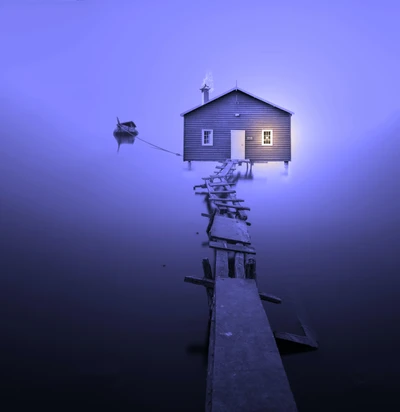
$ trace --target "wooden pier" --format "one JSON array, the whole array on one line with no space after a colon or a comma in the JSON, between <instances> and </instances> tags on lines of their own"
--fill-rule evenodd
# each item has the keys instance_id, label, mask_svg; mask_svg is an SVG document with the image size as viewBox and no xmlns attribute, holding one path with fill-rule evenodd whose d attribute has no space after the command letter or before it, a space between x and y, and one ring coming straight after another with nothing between
<instances>
[{"instance_id":1,"label":"wooden pier","mask_svg":"<svg viewBox=\"0 0 400 412\"><path fill-rule=\"evenodd\" d=\"M279 304L282 300L275 296L259 292L256 280L256 252L251 244L246 211L251 209L243 205L243 200L237 198L232 180L234 170L243 163L250 163L246 160L234 160L228 159L217 166L214 174L203 178L204 183L193 187L207 190L199 193L209 196L209 213L201 215L209 218L207 233L209 237L209 246L215 250L214 272L208 259L203 259L203 270L204 274L202 278L186 276L184 281L205 286L207 293L211 319L208 358L206 412L245 412L272 411L287 412L298 411L282 362L277 343L278 339L313 348L317 347L316 341L307 335L307 329L303 328L305 337L282 332L273 332L263 306L261 300Z\"/></svg>"}]
</instances>

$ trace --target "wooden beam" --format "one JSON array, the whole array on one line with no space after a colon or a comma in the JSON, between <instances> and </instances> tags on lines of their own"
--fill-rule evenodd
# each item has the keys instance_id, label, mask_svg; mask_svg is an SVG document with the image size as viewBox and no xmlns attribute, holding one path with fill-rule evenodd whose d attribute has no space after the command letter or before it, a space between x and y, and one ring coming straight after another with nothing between
<instances>
[{"instance_id":1,"label":"wooden beam","mask_svg":"<svg viewBox=\"0 0 400 412\"><path fill-rule=\"evenodd\" d=\"M224 242L209 241L209 245L212 249L213 248L221 249L229 251L239 252L251 254L256 254L256 252L254 248L249 246L245 246L241 244L235 244Z\"/></svg>"},{"instance_id":2,"label":"wooden beam","mask_svg":"<svg viewBox=\"0 0 400 412\"><path fill-rule=\"evenodd\" d=\"M219 206L225 208L234 208L238 210L252 210L248 207L236 205L229 205L221 203L215 203L216 206ZM220 200L219 198L218 200Z\"/></svg>"},{"instance_id":3,"label":"wooden beam","mask_svg":"<svg viewBox=\"0 0 400 412\"><path fill-rule=\"evenodd\" d=\"M185 276L184 281L190 283L204 286L208 288L214 288L214 281L208 279L195 277L189 276Z\"/></svg>"},{"instance_id":4,"label":"wooden beam","mask_svg":"<svg viewBox=\"0 0 400 412\"><path fill-rule=\"evenodd\" d=\"M236 185L236 183L222 182L212 182L214 183L209 183L210 186L231 186Z\"/></svg>"},{"instance_id":5,"label":"wooden beam","mask_svg":"<svg viewBox=\"0 0 400 412\"><path fill-rule=\"evenodd\" d=\"M215 277L221 277L228 278L229 276L228 252L228 251L217 249L216 248L215 255L215 272L214 270Z\"/></svg>"},{"instance_id":6,"label":"wooden beam","mask_svg":"<svg viewBox=\"0 0 400 412\"><path fill-rule=\"evenodd\" d=\"M205 184L198 184L200 185L195 185L193 188L194 191L196 188L205 188L208 186Z\"/></svg>"},{"instance_id":7,"label":"wooden beam","mask_svg":"<svg viewBox=\"0 0 400 412\"><path fill-rule=\"evenodd\" d=\"M278 297L264 293L259 293L261 300L262 300L277 304L281 304L282 302L282 300Z\"/></svg>"},{"instance_id":8,"label":"wooden beam","mask_svg":"<svg viewBox=\"0 0 400 412\"><path fill-rule=\"evenodd\" d=\"M243 253L239 252L237 252L235 253L234 264L235 262L234 269L234 274L236 278L240 278L244 279L245 277L244 257Z\"/></svg>"},{"instance_id":9,"label":"wooden beam","mask_svg":"<svg viewBox=\"0 0 400 412\"><path fill-rule=\"evenodd\" d=\"M208 258L204 258L202 261L204 276L207 279L212 280L213 278L211 266Z\"/></svg>"},{"instance_id":10,"label":"wooden beam","mask_svg":"<svg viewBox=\"0 0 400 412\"><path fill-rule=\"evenodd\" d=\"M274 334L275 339L283 341L290 342L294 344L312 349L317 349L318 347L318 343L312 339L308 338L310 337L298 335L286 332L279 332L275 331Z\"/></svg>"},{"instance_id":11,"label":"wooden beam","mask_svg":"<svg viewBox=\"0 0 400 412\"><path fill-rule=\"evenodd\" d=\"M206 232L208 235L210 231L214 221L215 216L217 212L216 209L214 209L212 215L211 214L210 218L206 231Z\"/></svg>"},{"instance_id":12,"label":"wooden beam","mask_svg":"<svg viewBox=\"0 0 400 412\"><path fill-rule=\"evenodd\" d=\"M232 194L236 193L236 190L225 190L217 191L213 190L208 192L211 194Z\"/></svg>"},{"instance_id":13,"label":"wooden beam","mask_svg":"<svg viewBox=\"0 0 400 412\"><path fill-rule=\"evenodd\" d=\"M205 279L213 281L213 276L211 266L208 258L204 258L202 261L203 270L204 276ZM212 304L214 292L213 287L207 287L206 289L208 304L208 306L211 313L212 308Z\"/></svg>"},{"instance_id":14,"label":"wooden beam","mask_svg":"<svg viewBox=\"0 0 400 412\"><path fill-rule=\"evenodd\" d=\"M210 198L210 201L216 201L233 202L242 202L246 201L244 199L228 198Z\"/></svg>"},{"instance_id":15,"label":"wooden beam","mask_svg":"<svg viewBox=\"0 0 400 412\"><path fill-rule=\"evenodd\" d=\"M215 285L215 280L211 279L207 279L204 277L202 278L190 276L185 276L184 280L185 282L203 286L209 289L213 289ZM282 302L280 298L264 293L259 293L259 295L260 299L266 301L279 304ZM313 340L306 337L303 337L309 339L310 341ZM282 336L283 336L284 332L281 332ZM298 335L293 335L296 336Z\"/></svg>"}]
</instances>

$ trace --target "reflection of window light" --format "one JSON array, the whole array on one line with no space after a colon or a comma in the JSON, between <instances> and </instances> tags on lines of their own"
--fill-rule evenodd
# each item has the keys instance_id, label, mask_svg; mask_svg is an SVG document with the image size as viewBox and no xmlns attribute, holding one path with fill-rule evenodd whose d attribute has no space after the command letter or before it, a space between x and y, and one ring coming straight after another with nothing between
<instances>
[{"instance_id":1,"label":"reflection of window light","mask_svg":"<svg viewBox=\"0 0 400 412\"><path fill-rule=\"evenodd\" d=\"M273 144L273 130L262 130L262 145L265 146L272 146Z\"/></svg>"},{"instance_id":2,"label":"reflection of window light","mask_svg":"<svg viewBox=\"0 0 400 412\"><path fill-rule=\"evenodd\" d=\"M205 146L212 146L213 144L213 130L211 129L202 129L202 145Z\"/></svg>"}]
</instances>

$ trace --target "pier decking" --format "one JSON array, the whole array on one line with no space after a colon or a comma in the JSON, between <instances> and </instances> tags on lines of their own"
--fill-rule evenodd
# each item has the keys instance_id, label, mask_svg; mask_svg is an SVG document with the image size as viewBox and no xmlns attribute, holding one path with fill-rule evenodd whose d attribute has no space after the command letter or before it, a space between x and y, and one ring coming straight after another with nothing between
<instances>
[{"instance_id":1,"label":"pier decking","mask_svg":"<svg viewBox=\"0 0 400 412\"><path fill-rule=\"evenodd\" d=\"M211 325L213 338L210 342L209 357L209 383L207 397L207 410L212 411L250 412L261 411L297 411L296 406L275 340L264 309L261 303L256 283L253 279L217 278L215 288L215 315Z\"/></svg>"},{"instance_id":2,"label":"pier decking","mask_svg":"<svg viewBox=\"0 0 400 412\"><path fill-rule=\"evenodd\" d=\"M277 297L259 292L256 281L256 252L251 244L246 211L251 209L242 205L243 199L236 199L236 192L233 188L232 175L237 166L249 161L228 159L216 168L215 174L203 178L204 183L193 187L204 189L209 201L209 214L201 214L209 218L207 230L209 238L209 246L215 250L214 272L207 258L203 260L204 278L186 276L185 281L206 287L211 319L208 358L206 412L259 412L263 411L286 412L298 411L296 405L277 345L276 339L316 348L317 343L307 336L298 336L283 332L274 334L271 328L261 300L280 304L281 300Z\"/></svg>"}]
</instances>

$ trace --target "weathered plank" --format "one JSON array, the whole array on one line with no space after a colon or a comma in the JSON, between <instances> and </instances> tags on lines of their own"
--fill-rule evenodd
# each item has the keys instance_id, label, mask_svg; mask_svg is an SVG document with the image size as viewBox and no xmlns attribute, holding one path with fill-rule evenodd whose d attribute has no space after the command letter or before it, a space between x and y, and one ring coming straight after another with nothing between
<instances>
[{"instance_id":1,"label":"weathered plank","mask_svg":"<svg viewBox=\"0 0 400 412\"><path fill-rule=\"evenodd\" d=\"M206 229L206 232L208 235L212 226L217 212L216 209L214 209L210 217L210 219L208 225Z\"/></svg>"},{"instance_id":2,"label":"weathered plank","mask_svg":"<svg viewBox=\"0 0 400 412\"><path fill-rule=\"evenodd\" d=\"M232 194L237 192L234 190L225 190L217 191L213 190L208 193L213 194Z\"/></svg>"},{"instance_id":3,"label":"weathered plank","mask_svg":"<svg viewBox=\"0 0 400 412\"><path fill-rule=\"evenodd\" d=\"M208 412L212 412L212 404L213 382L212 378L214 371L214 358L215 336L215 297L212 301L211 312L210 328L209 339L208 355L207 374L206 399L206 405L205 410Z\"/></svg>"},{"instance_id":4,"label":"weathered plank","mask_svg":"<svg viewBox=\"0 0 400 412\"><path fill-rule=\"evenodd\" d=\"M236 252L235 254L234 267L234 274L236 278L240 278L244 279L245 277L244 257L244 254L240 252Z\"/></svg>"},{"instance_id":5,"label":"weathered plank","mask_svg":"<svg viewBox=\"0 0 400 412\"><path fill-rule=\"evenodd\" d=\"M190 276L185 276L184 281L190 283L207 287L208 288L214 288L214 280L207 279L205 278L201 278Z\"/></svg>"},{"instance_id":6,"label":"weathered plank","mask_svg":"<svg viewBox=\"0 0 400 412\"><path fill-rule=\"evenodd\" d=\"M215 280L213 279L209 279L205 277L202 278L190 276L185 276L183 281L197 285L203 286L207 288L207 291L211 291L214 289L215 285ZM259 293L259 298L262 300L277 304L279 304L283 302L280 298L264 293ZM240 274L239 276L236 275L235 277L244 279L242 278ZM307 336L308 339L312 340L313 339ZM235 268L235 275L236 273L236 266ZM211 299L212 297L212 292L211 294Z\"/></svg>"},{"instance_id":7,"label":"weathered plank","mask_svg":"<svg viewBox=\"0 0 400 412\"><path fill-rule=\"evenodd\" d=\"M209 244L210 247L219 249L223 249L225 250L239 252L251 254L256 254L256 252L254 248L249 246L245 246L240 244L235 244L224 242L220 242L210 241Z\"/></svg>"},{"instance_id":8,"label":"weathered plank","mask_svg":"<svg viewBox=\"0 0 400 412\"><path fill-rule=\"evenodd\" d=\"M259 295L261 299L262 300L277 304L281 304L282 302L282 300L278 297L269 294L263 293L259 293Z\"/></svg>"},{"instance_id":9,"label":"weathered plank","mask_svg":"<svg viewBox=\"0 0 400 412\"><path fill-rule=\"evenodd\" d=\"M224 177L231 173L236 168L235 164L231 161L228 161L224 168L219 171L218 174L220 177Z\"/></svg>"},{"instance_id":10,"label":"weathered plank","mask_svg":"<svg viewBox=\"0 0 400 412\"><path fill-rule=\"evenodd\" d=\"M228 198L210 198L210 201L216 201L233 202L242 202L246 201L244 199Z\"/></svg>"},{"instance_id":11,"label":"weathered plank","mask_svg":"<svg viewBox=\"0 0 400 412\"><path fill-rule=\"evenodd\" d=\"M228 254L228 252L224 250L215 249L215 268L214 275L215 273L215 278L219 277L224 278L229 276Z\"/></svg>"},{"instance_id":12,"label":"weathered plank","mask_svg":"<svg viewBox=\"0 0 400 412\"><path fill-rule=\"evenodd\" d=\"M193 186L193 190L195 190L197 188L206 188L207 187L206 184L201 184Z\"/></svg>"},{"instance_id":13,"label":"weathered plank","mask_svg":"<svg viewBox=\"0 0 400 412\"><path fill-rule=\"evenodd\" d=\"M212 272L211 265L208 258L204 258L202 261L203 270L204 276L205 279L213 281L213 276ZM209 309L210 311L212 306L213 292L213 286L209 286L206 290L208 302Z\"/></svg>"},{"instance_id":14,"label":"weathered plank","mask_svg":"<svg viewBox=\"0 0 400 412\"><path fill-rule=\"evenodd\" d=\"M212 271L210 263L208 258L204 258L202 261L204 276L205 278L209 279L213 279Z\"/></svg>"},{"instance_id":15,"label":"weathered plank","mask_svg":"<svg viewBox=\"0 0 400 412\"><path fill-rule=\"evenodd\" d=\"M215 215L209 234L211 238L212 237L234 241L239 242L246 244L251 243L249 234L247 230L247 225L243 221L219 215Z\"/></svg>"},{"instance_id":16,"label":"weathered plank","mask_svg":"<svg viewBox=\"0 0 400 412\"><path fill-rule=\"evenodd\" d=\"M238 210L252 210L248 207L247 207L239 205L229 205L221 203L215 203L216 207L217 206L228 208L234 208ZM219 200L221 200L220 198Z\"/></svg>"},{"instance_id":17,"label":"weathered plank","mask_svg":"<svg viewBox=\"0 0 400 412\"><path fill-rule=\"evenodd\" d=\"M242 412L257 411L296 412L297 408L267 316L259 298L257 287L254 280L227 278L223 279L216 277L214 301L215 305L214 343L212 347L210 339L209 364L208 388L212 388L212 392L208 394L207 401L208 411L216 411Z\"/></svg>"},{"instance_id":18,"label":"weathered plank","mask_svg":"<svg viewBox=\"0 0 400 412\"><path fill-rule=\"evenodd\" d=\"M318 349L318 345L317 342L310 338L306 336L303 336L290 333L286 332L274 332L275 339L280 340L291 342L295 344L314 349Z\"/></svg>"},{"instance_id":19,"label":"weathered plank","mask_svg":"<svg viewBox=\"0 0 400 412\"><path fill-rule=\"evenodd\" d=\"M224 182L212 182L214 183L209 183L210 186L232 186L236 185L236 183Z\"/></svg>"}]
</instances>

